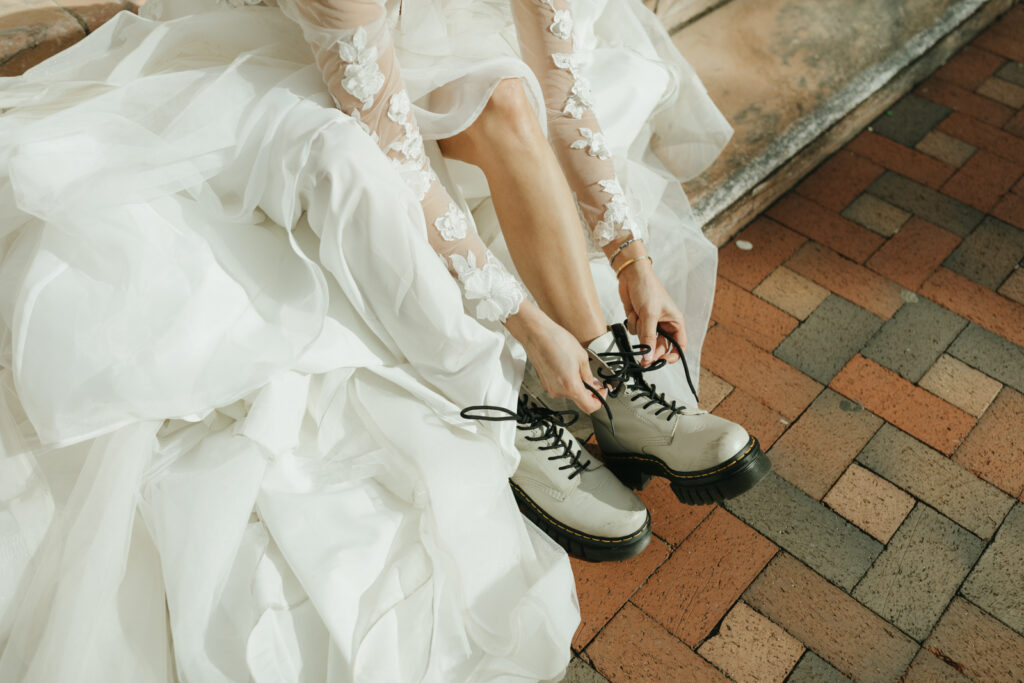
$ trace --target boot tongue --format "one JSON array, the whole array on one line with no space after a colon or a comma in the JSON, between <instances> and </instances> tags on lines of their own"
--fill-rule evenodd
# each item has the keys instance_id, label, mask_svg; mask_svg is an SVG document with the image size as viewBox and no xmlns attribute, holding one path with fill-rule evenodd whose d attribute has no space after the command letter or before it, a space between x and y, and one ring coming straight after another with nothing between
<instances>
[{"instance_id":1,"label":"boot tongue","mask_svg":"<svg viewBox=\"0 0 1024 683\"><path fill-rule=\"evenodd\" d=\"M586 348L596 354L606 353L615 349L616 345L615 331L610 327L606 332L592 341Z\"/></svg>"}]
</instances>

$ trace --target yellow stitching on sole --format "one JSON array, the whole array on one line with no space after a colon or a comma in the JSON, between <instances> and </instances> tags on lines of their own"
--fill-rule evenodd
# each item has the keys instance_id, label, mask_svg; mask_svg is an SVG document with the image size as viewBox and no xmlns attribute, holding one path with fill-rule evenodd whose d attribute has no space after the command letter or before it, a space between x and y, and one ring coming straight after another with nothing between
<instances>
[{"instance_id":1,"label":"yellow stitching on sole","mask_svg":"<svg viewBox=\"0 0 1024 683\"><path fill-rule=\"evenodd\" d=\"M649 526L649 516L643 527L632 535L615 539L609 539L591 536L578 531L563 525L548 515L545 511L538 507L530 497L517 485L513 482L510 482L511 486L520 494L531 507L547 521L560 528L576 536L601 543L616 544L622 544L644 533Z\"/></svg>"}]
</instances>

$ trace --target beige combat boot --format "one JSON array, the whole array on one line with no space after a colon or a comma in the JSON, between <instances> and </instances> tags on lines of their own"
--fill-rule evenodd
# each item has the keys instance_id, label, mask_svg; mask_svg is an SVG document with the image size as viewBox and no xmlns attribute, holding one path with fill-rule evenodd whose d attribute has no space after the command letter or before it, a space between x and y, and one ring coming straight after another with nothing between
<instances>
[{"instance_id":1,"label":"beige combat boot","mask_svg":"<svg viewBox=\"0 0 1024 683\"><path fill-rule=\"evenodd\" d=\"M524 383L516 412L493 406L475 406L462 410L463 418L493 420L515 419L517 423L516 446L521 455L520 464L509 483L523 513L574 557L595 562L627 559L640 553L649 543L651 536L651 519L644 503L611 472L598 461L589 457L566 427L577 418L575 411L555 411L546 406L540 394L532 392Z\"/></svg>"},{"instance_id":2,"label":"beige combat boot","mask_svg":"<svg viewBox=\"0 0 1024 683\"><path fill-rule=\"evenodd\" d=\"M771 464L753 437L740 425L711 414L697 407L696 393L685 402L658 392L644 379L644 373L664 366L663 360L645 368L637 361L649 348L632 344L624 325L616 324L589 345L592 372L610 387L606 408L590 415L606 465L627 485L640 490L656 475L668 479L677 498L685 504L709 504L739 495L759 482L771 470ZM681 359L692 391L692 385L685 359ZM665 336L678 348L675 340Z\"/></svg>"}]
</instances>

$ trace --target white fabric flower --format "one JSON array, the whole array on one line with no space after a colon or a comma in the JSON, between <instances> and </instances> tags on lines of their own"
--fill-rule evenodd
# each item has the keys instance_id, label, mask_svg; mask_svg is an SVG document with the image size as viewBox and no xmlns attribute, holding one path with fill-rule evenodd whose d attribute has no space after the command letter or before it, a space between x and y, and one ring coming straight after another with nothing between
<instances>
[{"instance_id":1,"label":"white fabric flower","mask_svg":"<svg viewBox=\"0 0 1024 683\"><path fill-rule=\"evenodd\" d=\"M617 180L603 180L598 182L603 191L611 195L611 199L606 204L602 220L598 222L593 231L593 239L600 246L604 246L613 240L618 232L629 231L637 235L637 225L631 214L631 210L621 187Z\"/></svg>"},{"instance_id":2,"label":"white fabric flower","mask_svg":"<svg viewBox=\"0 0 1024 683\"><path fill-rule=\"evenodd\" d=\"M411 102L407 92L403 89L392 96L389 103L388 116L394 123L404 123L411 110Z\"/></svg>"},{"instance_id":3,"label":"white fabric flower","mask_svg":"<svg viewBox=\"0 0 1024 683\"><path fill-rule=\"evenodd\" d=\"M578 77L582 62L581 58L576 53L552 53L552 59L556 67L567 70L572 74L574 78Z\"/></svg>"},{"instance_id":4,"label":"white fabric flower","mask_svg":"<svg viewBox=\"0 0 1024 683\"><path fill-rule=\"evenodd\" d=\"M471 301L478 300L475 311L476 317L483 320L504 322L509 316L517 313L524 298L523 290L517 281L491 253L487 252L487 262L481 267L477 267L475 254L470 250L465 257L453 253L450 258L458 278L462 284L465 298Z\"/></svg>"},{"instance_id":5,"label":"white fabric flower","mask_svg":"<svg viewBox=\"0 0 1024 683\"><path fill-rule=\"evenodd\" d=\"M568 10L554 10L554 20L549 29L556 37L565 40L570 38L572 34L573 24L571 12Z\"/></svg>"},{"instance_id":6,"label":"white fabric flower","mask_svg":"<svg viewBox=\"0 0 1024 683\"><path fill-rule=\"evenodd\" d=\"M571 143L570 148L575 149L586 149L588 154L593 157L603 160L609 159L611 155L606 143L604 135L600 132L596 133L590 129L585 127L578 128L582 138Z\"/></svg>"},{"instance_id":7,"label":"white fabric flower","mask_svg":"<svg viewBox=\"0 0 1024 683\"><path fill-rule=\"evenodd\" d=\"M347 62L341 84L346 91L361 101L364 108L372 106L375 94L380 91L386 80L377 63L378 53L376 47L367 47L367 34L364 27L358 27L347 41L339 40L336 44L339 55L343 61Z\"/></svg>"},{"instance_id":8,"label":"white fabric flower","mask_svg":"<svg viewBox=\"0 0 1024 683\"><path fill-rule=\"evenodd\" d=\"M409 160L421 162L425 155L424 144L421 134L410 123L404 127L403 134L390 143L388 147L388 151L398 151Z\"/></svg>"},{"instance_id":9,"label":"white fabric flower","mask_svg":"<svg viewBox=\"0 0 1024 683\"><path fill-rule=\"evenodd\" d=\"M568 70L573 77L574 81L562 112L574 119L580 119L585 111L593 107L591 88L589 82L580 72L582 61L576 53L553 53L552 58L556 67Z\"/></svg>"},{"instance_id":10,"label":"white fabric flower","mask_svg":"<svg viewBox=\"0 0 1024 683\"><path fill-rule=\"evenodd\" d=\"M434 221L434 226L445 240L448 241L465 238L468 232L469 224L465 215L453 201L450 201L448 209L445 213Z\"/></svg>"},{"instance_id":11,"label":"white fabric flower","mask_svg":"<svg viewBox=\"0 0 1024 683\"><path fill-rule=\"evenodd\" d=\"M589 82L581 76L577 76L563 109L563 113L575 119L581 119L585 111L592 108L593 104L591 97L591 90Z\"/></svg>"}]
</instances>

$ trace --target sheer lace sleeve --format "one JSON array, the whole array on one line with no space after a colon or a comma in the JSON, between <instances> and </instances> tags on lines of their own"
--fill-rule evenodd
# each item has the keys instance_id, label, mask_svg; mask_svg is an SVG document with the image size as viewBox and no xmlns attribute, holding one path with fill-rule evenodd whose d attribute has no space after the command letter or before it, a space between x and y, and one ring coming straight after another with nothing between
<instances>
[{"instance_id":1,"label":"sheer lace sleeve","mask_svg":"<svg viewBox=\"0 0 1024 683\"><path fill-rule=\"evenodd\" d=\"M577 200L593 240L599 247L632 236L639 237L638 228L617 178L611 157L592 107L589 84L581 73L581 62L573 47L573 17L568 0L511 0L522 56L539 80L544 96L548 122L548 136Z\"/></svg>"},{"instance_id":2,"label":"sheer lace sleeve","mask_svg":"<svg viewBox=\"0 0 1024 683\"><path fill-rule=\"evenodd\" d=\"M447 268L461 283L464 296L472 303L477 318L503 322L518 310L524 296L523 288L487 248L477 234L471 220L452 199L431 167L396 60L383 0L277 0L281 11L299 25L312 49L326 85L338 108L353 118L392 161L405 183L420 200L426 220L429 243L441 256Z\"/></svg>"}]
</instances>

